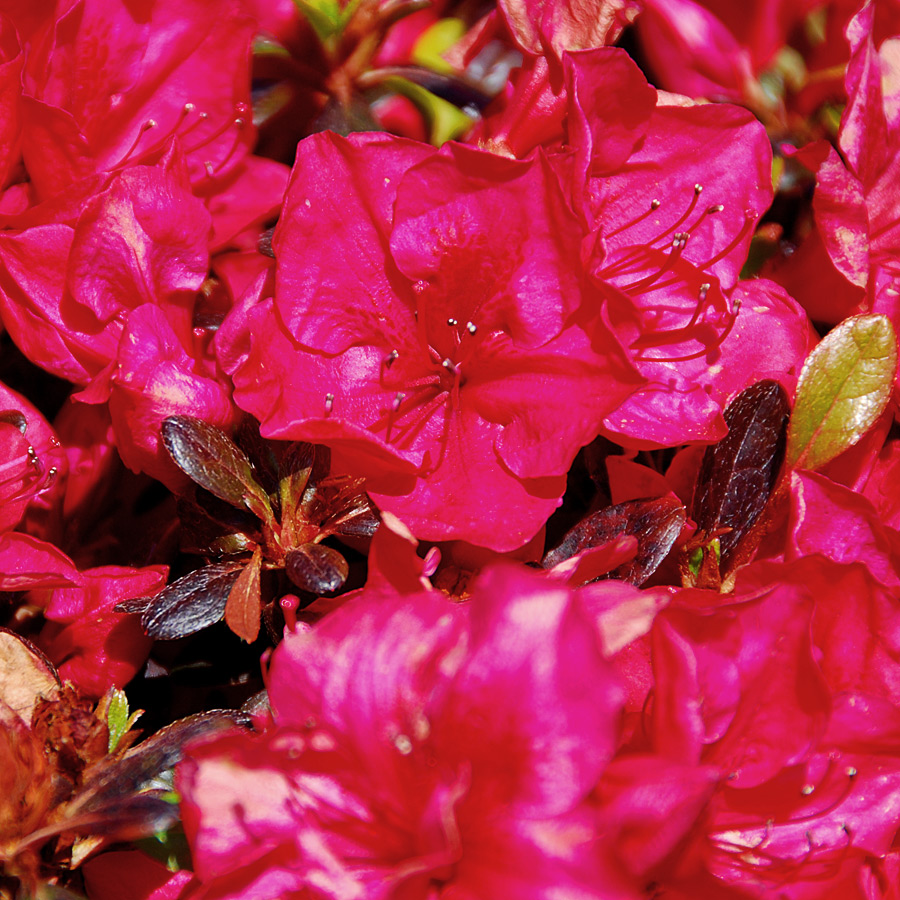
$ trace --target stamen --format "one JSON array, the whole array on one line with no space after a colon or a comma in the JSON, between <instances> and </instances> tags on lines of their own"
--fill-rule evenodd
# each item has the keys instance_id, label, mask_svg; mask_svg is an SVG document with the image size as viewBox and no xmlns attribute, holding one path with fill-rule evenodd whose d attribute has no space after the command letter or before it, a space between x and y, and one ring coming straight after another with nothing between
<instances>
[{"instance_id":1,"label":"stamen","mask_svg":"<svg viewBox=\"0 0 900 900\"><path fill-rule=\"evenodd\" d=\"M424 393L410 399L398 429L394 430L397 425L395 418L397 414L393 408L386 412L386 416L371 425L370 429L374 431L382 425L386 427L385 441L396 446L410 446L415 437L426 425L438 408L446 402L446 393L438 384L420 385Z\"/></svg>"},{"instance_id":2,"label":"stamen","mask_svg":"<svg viewBox=\"0 0 900 900\"><path fill-rule=\"evenodd\" d=\"M335 398L334 394L329 392L325 397L325 410L327 416L332 412Z\"/></svg>"},{"instance_id":3,"label":"stamen","mask_svg":"<svg viewBox=\"0 0 900 900\"><path fill-rule=\"evenodd\" d=\"M477 326L473 322L469 321L466 325L467 332L471 335L475 335L477 331Z\"/></svg>"},{"instance_id":4,"label":"stamen","mask_svg":"<svg viewBox=\"0 0 900 900\"><path fill-rule=\"evenodd\" d=\"M120 166L126 162L134 152L146 133L151 130L157 127L157 122L153 119L149 119L142 124L136 137L131 146L120 162L116 167Z\"/></svg>"},{"instance_id":5,"label":"stamen","mask_svg":"<svg viewBox=\"0 0 900 900\"><path fill-rule=\"evenodd\" d=\"M661 206L661 201L657 199L652 199L648 209L637 217L605 235L607 239L623 232L633 227L645 219Z\"/></svg>"},{"instance_id":6,"label":"stamen","mask_svg":"<svg viewBox=\"0 0 900 900\"><path fill-rule=\"evenodd\" d=\"M697 264L700 268L707 269L725 257L737 247L750 228L752 228L752 224L756 217L753 211L748 209L744 211L744 222L741 228L728 245L717 254L705 262Z\"/></svg>"},{"instance_id":7,"label":"stamen","mask_svg":"<svg viewBox=\"0 0 900 900\"><path fill-rule=\"evenodd\" d=\"M441 366L449 372L454 375L459 375L459 369L458 365L448 358L446 358L441 362Z\"/></svg>"},{"instance_id":8,"label":"stamen","mask_svg":"<svg viewBox=\"0 0 900 900\"><path fill-rule=\"evenodd\" d=\"M392 349L389 354L384 358L384 364L388 370L399 357L399 353L396 349Z\"/></svg>"},{"instance_id":9,"label":"stamen","mask_svg":"<svg viewBox=\"0 0 900 900\"><path fill-rule=\"evenodd\" d=\"M458 323L456 319L451 317L447 319L447 325L451 327L456 327Z\"/></svg>"},{"instance_id":10,"label":"stamen","mask_svg":"<svg viewBox=\"0 0 900 900\"><path fill-rule=\"evenodd\" d=\"M178 133L186 118L194 111L195 107L192 102L185 103L173 128L165 135L147 148L142 151L138 159L161 149L168 138ZM155 119L151 118L144 123L131 147L118 163L110 171L115 171L123 167L127 164L137 162L131 158L136 151L141 141L146 133L157 128L158 124ZM181 136L191 131L196 123L186 130ZM201 112L201 118L207 115Z\"/></svg>"},{"instance_id":11,"label":"stamen","mask_svg":"<svg viewBox=\"0 0 900 900\"><path fill-rule=\"evenodd\" d=\"M728 323L722 332L718 334L715 340L700 350L693 353L680 356L651 357L641 356L635 357L635 362L681 362L699 358L709 353L723 344L728 337L736 322L741 306L740 298L736 298L732 303L732 310ZM674 343L672 339L693 328L685 328L665 333L665 337L669 339L667 343ZM683 340L691 339L700 340L694 335L689 335L685 334ZM633 347L639 342L634 342ZM659 342L654 346L660 346Z\"/></svg>"},{"instance_id":12,"label":"stamen","mask_svg":"<svg viewBox=\"0 0 900 900\"><path fill-rule=\"evenodd\" d=\"M671 243L671 251L666 257L665 263L654 273L628 285L623 285L620 289L626 293L642 292L659 280L664 274L671 270L680 257L690 237L690 232L676 232Z\"/></svg>"},{"instance_id":13,"label":"stamen","mask_svg":"<svg viewBox=\"0 0 900 900\"><path fill-rule=\"evenodd\" d=\"M231 146L226 154L214 168L213 173L218 172L222 170L233 156L236 151L241 144L241 134L245 125L245 121L242 117L234 118L233 124L237 132Z\"/></svg>"},{"instance_id":14,"label":"stamen","mask_svg":"<svg viewBox=\"0 0 900 900\"><path fill-rule=\"evenodd\" d=\"M406 394L402 392L397 392L392 402L392 410L395 412L399 411L400 406L405 399L406 398Z\"/></svg>"}]
</instances>

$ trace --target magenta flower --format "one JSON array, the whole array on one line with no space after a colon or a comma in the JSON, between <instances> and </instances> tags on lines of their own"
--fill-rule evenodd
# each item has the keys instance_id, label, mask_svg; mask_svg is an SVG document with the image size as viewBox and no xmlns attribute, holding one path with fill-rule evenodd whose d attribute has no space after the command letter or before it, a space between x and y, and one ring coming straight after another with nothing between
<instances>
[{"instance_id":1,"label":"magenta flower","mask_svg":"<svg viewBox=\"0 0 900 900\"><path fill-rule=\"evenodd\" d=\"M763 377L776 377L792 390L801 365L815 338L803 310L772 282L738 282L756 222L772 199L770 149L764 129L746 110L726 105L698 105L656 92L622 50L604 49L566 57L569 139L578 156L573 192L582 189L577 180L586 175L585 205L595 236L590 263L595 281L609 304L609 321L647 382L605 421L612 438L629 446L648 447L718 439L724 435L723 409L732 395Z\"/></svg>"},{"instance_id":2,"label":"magenta flower","mask_svg":"<svg viewBox=\"0 0 900 900\"><path fill-rule=\"evenodd\" d=\"M48 587L71 584L77 576L76 568L70 559L54 545L29 534L13 531L27 514L40 518L49 511L57 508L62 499L67 467L66 456L52 429L40 413L22 396L0 383L0 409L4 420L0 422L0 590L13 591L42 586Z\"/></svg>"},{"instance_id":3,"label":"magenta flower","mask_svg":"<svg viewBox=\"0 0 900 900\"><path fill-rule=\"evenodd\" d=\"M34 35L25 65L22 110L22 153L38 201L48 198L87 175L144 162L155 162L174 135L180 138L194 184L225 174L247 154L254 137L249 104L249 54L254 25L238 0L225 0L212 6L199 0L187 3L162 0L141 6L104 0L80 0L44 17Z\"/></svg>"},{"instance_id":4,"label":"magenta flower","mask_svg":"<svg viewBox=\"0 0 900 900\"><path fill-rule=\"evenodd\" d=\"M113 611L113 607L122 600L154 594L164 586L169 569L165 565L138 569L108 566L77 573L77 586L59 588L51 592L45 614L47 622L38 639L39 646L57 666L62 679L70 681L88 696L100 697L111 687L123 687L137 672L146 660L153 641L144 634L136 617Z\"/></svg>"},{"instance_id":5,"label":"magenta flower","mask_svg":"<svg viewBox=\"0 0 900 900\"><path fill-rule=\"evenodd\" d=\"M637 18L640 7L636 0L594 0L590 2L573 2L566 0L548 3L537 0L499 0L498 9L514 42L522 51L531 56L547 56L552 65L558 65L564 52L599 47L616 42L624 26Z\"/></svg>"},{"instance_id":6,"label":"magenta flower","mask_svg":"<svg viewBox=\"0 0 900 900\"><path fill-rule=\"evenodd\" d=\"M5 325L23 352L35 363L59 376L82 385L87 383L115 358L125 313L145 302L165 307L172 321L186 335L190 333L193 304L208 270L208 238L211 218L201 202L191 195L181 155L172 152L156 166L135 166L111 178L84 182L73 195L35 207L8 224L18 226L0 234L0 307Z\"/></svg>"},{"instance_id":7,"label":"magenta flower","mask_svg":"<svg viewBox=\"0 0 900 900\"><path fill-rule=\"evenodd\" d=\"M261 735L229 737L194 749L177 772L177 785L203 898L277 898L300 892L321 898L454 897L633 896L619 872L596 843L588 796L615 749L622 693L601 653L595 626L573 592L519 569L497 568L481 577L470 606L453 605L436 591L405 596L367 591L329 616L310 632L289 634L274 656L268 682L275 723Z\"/></svg>"},{"instance_id":8,"label":"magenta flower","mask_svg":"<svg viewBox=\"0 0 900 900\"><path fill-rule=\"evenodd\" d=\"M776 56L816 4L810 0L766 0L749 4L726 0L649 0L637 22L637 31L651 70L662 87L695 97L741 102L757 108L775 107L776 100L765 95L758 79L767 68L774 65Z\"/></svg>"},{"instance_id":9,"label":"magenta flower","mask_svg":"<svg viewBox=\"0 0 900 900\"><path fill-rule=\"evenodd\" d=\"M386 136L321 136L302 142L274 243L277 261L274 300L240 308L238 322L225 322L230 345L222 362L234 378L236 403L259 418L266 436L328 443L350 470L391 476L368 486L378 505L400 516L420 539L461 539L502 551L517 548L531 538L558 504L566 472L577 450L594 437L601 421L641 382L599 316L600 305L583 275L580 262L582 227L562 197L556 176L542 155L521 163L451 144L441 151Z\"/></svg>"},{"instance_id":10,"label":"magenta flower","mask_svg":"<svg viewBox=\"0 0 900 900\"><path fill-rule=\"evenodd\" d=\"M160 438L160 425L167 416L180 414L196 416L217 427L230 431L234 423L235 413L228 390L215 376L209 361L189 353L162 311L152 304L144 304L131 312L126 319L117 357L112 367L106 387L113 430L120 456L125 464L134 471L148 473L175 489L182 488L186 483L184 475L173 463Z\"/></svg>"},{"instance_id":11,"label":"magenta flower","mask_svg":"<svg viewBox=\"0 0 900 900\"><path fill-rule=\"evenodd\" d=\"M18 158L18 150L21 137L20 119L21 72L24 59L13 22L5 15L0 12L0 190L6 187L11 172Z\"/></svg>"},{"instance_id":12,"label":"magenta flower","mask_svg":"<svg viewBox=\"0 0 900 900\"><path fill-rule=\"evenodd\" d=\"M900 248L899 206L896 187L900 173L900 123L897 119L898 89L892 72L895 37L881 44L875 4L868 3L851 19L846 32L851 51L845 78L848 101L842 117L837 150L824 141L800 150L800 158L817 171L813 206L818 233L785 268L786 283L798 286L797 296L815 319L834 322L860 311L883 312L900 323L900 292L896 286L896 261ZM888 20L896 35L900 24Z\"/></svg>"},{"instance_id":13,"label":"magenta flower","mask_svg":"<svg viewBox=\"0 0 900 900\"><path fill-rule=\"evenodd\" d=\"M868 854L880 856L889 849L897 829L896 810L900 801L900 765L895 752L898 729L896 702L899 671L897 614L887 592L858 562L844 564L814 554L788 563L756 562L742 571L733 598L698 590L677 592L669 609L658 616L651 636L654 682L646 731L656 752L682 762L718 766L722 778L706 812L705 832L691 852L694 869L672 874L672 882L684 891L673 896L714 896L725 888L799 898L839 895L843 879L854 879ZM848 527L848 510L837 509L836 531ZM823 505L823 498L808 497L813 504Z\"/></svg>"},{"instance_id":14,"label":"magenta flower","mask_svg":"<svg viewBox=\"0 0 900 900\"><path fill-rule=\"evenodd\" d=\"M656 91L622 49L602 48L564 54L564 84L558 85L540 58L518 73L504 99L477 127L472 139L501 153L525 154L540 145L546 150L593 235L587 261L599 295L607 305L606 318L646 381L604 424L611 438L632 448L662 447L684 442L717 440L724 435L723 408L732 395L762 378L775 377L791 391L802 363L815 338L803 309L769 281L737 283L756 223L772 200L770 152L765 131L747 110L725 105L702 105Z\"/></svg>"},{"instance_id":15,"label":"magenta flower","mask_svg":"<svg viewBox=\"0 0 900 900\"><path fill-rule=\"evenodd\" d=\"M136 850L118 850L91 857L82 868L88 900L177 900L185 894L186 887L191 881L191 873L184 870L172 871L165 865Z\"/></svg>"}]
</instances>

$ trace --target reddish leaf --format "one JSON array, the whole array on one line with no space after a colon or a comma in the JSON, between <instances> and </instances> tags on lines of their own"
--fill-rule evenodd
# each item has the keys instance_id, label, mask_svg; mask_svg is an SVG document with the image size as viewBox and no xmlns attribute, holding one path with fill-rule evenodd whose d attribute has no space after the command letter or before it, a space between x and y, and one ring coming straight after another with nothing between
<instances>
[{"instance_id":1,"label":"reddish leaf","mask_svg":"<svg viewBox=\"0 0 900 900\"><path fill-rule=\"evenodd\" d=\"M260 575L262 550L259 544L255 549L251 560L240 573L229 594L225 609L225 621L233 633L249 643L253 642L259 634L261 605L260 598Z\"/></svg>"}]
</instances>

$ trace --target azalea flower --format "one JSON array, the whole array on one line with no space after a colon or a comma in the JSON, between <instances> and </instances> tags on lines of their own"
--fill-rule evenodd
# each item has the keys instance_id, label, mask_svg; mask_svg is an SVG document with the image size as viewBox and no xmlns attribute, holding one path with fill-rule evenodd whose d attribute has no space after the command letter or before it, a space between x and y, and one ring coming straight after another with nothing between
<instances>
[{"instance_id":1,"label":"azalea flower","mask_svg":"<svg viewBox=\"0 0 900 900\"><path fill-rule=\"evenodd\" d=\"M452 144L438 153L421 145L388 137L321 135L302 142L273 246L276 254L275 299L240 307L225 327L231 345L242 342L243 352L228 351L220 358L234 380L236 403L260 419L265 436L330 444L343 465L371 475L390 473L367 487L380 507L399 515L418 537L431 540L455 538L499 550L513 550L531 538L558 504L566 471L578 449L593 438L603 417L640 383L618 344L586 301L592 294L580 264L581 225L563 198L554 172L541 155L521 163Z\"/></svg>"},{"instance_id":2,"label":"azalea flower","mask_svg":"<svg viewBox=\"0 0 900 900\"><path fill-rule=\"evenodd\" d=\"M194 748L176 773L197 876L204 886L192 898L282 898L294 892L317 897L538 897L557 893L599 898L635 896L624 874L596 842L588 796L615 750L622 693L601 651L595 624L573 591L525 571L501 566L483 574L468 605L454 605L437 591L398 595L391 589L367 590L306 632L290 632L274 654L268 680L274 720L260 735L226 738Z\"/></svg>"},{"instance_id":3,"label":"azalea flower","mask_svg":"<svg viewBox=\"0 0 900 900\"><path fill-rule=\"evenodd\" d=\"M14 530L28 512L47 511L61 501L68 466L65 454L51 427L37 409L19 394L0 384L0 483L0 591L17 591L39 586L59 586L71 584L77 574L73 562L54 545L35 536Z\"/></svg>"},{"instance_id":4,"label":"azalea flower","mask_svg":"<svg viewBox=\"0 0 900 900\"><path fill-rule=\"evenodd\" d=\"M850 59L845 78L848 101L842 116L837 149L823 141L799 150L799 158L816 172L816 188L813 203L817 232L776 275L793 289L814 318L832 323L860 311L886 313L896 325L900 320L900 291L896 286L900 237L896 186L900 175L897 152L900 147L900 126L896 112L899 90L891 74L900 21L888 21L894 30L886 36L876 18L876 5L868 2L848 23L846 34L850 47Z\"/></svg>"},{"instance_id":5,"label":"azalea flower","mask_svg":"<svg viewBox=\"0 0 900 900\"><path fill-rule=\"evenodd\" d=\"M190 193L183 158L174 148L157 166L134 166L108 179L100 177L83 182L66 197L34 207L20 217L7 220L7 229L0 233L0 308L7 329L28 358L52 373L81 385L89 383L115 358L125 313L144 302L163 306L176 328L190 336L193 305L208 270L210 217L203 204Z\"/></svg>"},{"instance_id":6,"label":"azalea flower","mask_svg":"<svg viewBox=\"0 0 900 900\"><path fill-rule=\"evenodd\" d=\"M94 172L113 171L142 162L154 162L176 135L184 146L192 184L224 175L247 154L255 134L249 111L249 53L254 24L237 0L216 3L156 1L138 10L128 4L103 0L80 0L72 4L60 3L49 16L45 12L31 39L24 69L22 108L22 153L37 201L44 200Z\"/></svg>"},{"instance_id":7,"label":"azalea flower","mask_svg":"<svg viewBox=\"0 0 900 900\"><path fill-rule=\"evenodd\" d=\"M168 566L154 566L143 569L109 566L77 573L77 586L58 588L50 592L45 611L47 622L38 639L39 646L57 666L61 678L71 682L85 695L99 698L111 687L124 687L146 661L153 641L142 633L139 619L112 610L122 600L153 594L164 586L168 572Z\"/></svg>"}]
</instances>

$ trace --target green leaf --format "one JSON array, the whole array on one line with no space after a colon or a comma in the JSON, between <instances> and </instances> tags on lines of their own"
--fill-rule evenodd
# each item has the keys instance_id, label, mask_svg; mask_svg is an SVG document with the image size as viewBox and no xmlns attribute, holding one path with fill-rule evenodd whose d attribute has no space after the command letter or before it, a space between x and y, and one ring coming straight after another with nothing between
<instances>
[{"instance_id":1,"label":"green leaf","mask_svg":"<svg viewBox=\"0 0 900 900\"><path fill-rule=\"evenodd\" d=\"M256 481L251 463L245 454L224 432L200 419L188 416L174 415L166 418L161 425L161 437L171 458L194 482L220 499L238 508L247 509L270 525L274 524L274 516L268 496L262 486Z\"/></svg>"},{"instance_id":2,"label":"green leaf","mask_svg":"<svg viewBox=\"0 0 900 900\"><path fill-rule=\"evenodd\" d=\"M166 866L169 871L176 871L180 869L191 869L192 863L189 846L181 824L177 824L170 829L159 832L152 836L140 839L134 842L137 847L154 859Z\"/></svg>"},{"instance_id":3,"label":"green leaf","mask_svg":"<svg viewBox=\"0 0 900 900\"><path fill-rule=\"evenodd\" d=\"M462 38L466 30L466 24L459 18L444 18L436 22L424 31L420 36L413 47L411 57L414 63L444 74L451 74L456 70L444 59L442 54L448 50Z\"/></svg>"},{"instance_id":4,"label":"green leaf","mask_svg":"<svg viewBox=\"0 0 900 900\"><path fill-rule=\"evenodd\" d=\"M282 44L268 36L263 34L258 34L253 38L252 49L253 56L277 57L290 58L290 52Z\"/></svg>"},{"instance_id":5,"label":"green leaf","mask_svg":"<svg viewBox=\"0 0 900 900\"><path fill-rule=\"evenodd\" d=\"M391 77L384 81L385 87L411 100L420 110L428 121L430 132L430 142L437 147L448 141L459 138L471 128L473 120L457 107L417 84L405 78Z\"/></svg>"},{"instance_id":6,"label":"green leaf","mask_svg":"<svg viewBox=\"0 0 900 900\"><path fill-rule=\"evenodd\" d=\"M862 315L846 319L830 332L806 358L799 380L794 410L788 432L787 463L792 467L814 470L821 467L858 442L877 420L889 401L897 368L897 340L889 319L883 315Z\"/></svg>"},{"instance_id":7,"label":"green leaf","mask_svg":"<svg viewBox=\"0 0 900 900\"><path fill-rule=\"evenodd\" d=\"M110 697L107 712L107 720L109 736L108 750L111 754L116 748L123 735L127 733L142 714L143 710L137 710L129 715L129 707L127 697L124 691L116 688L110 690Z\"/></svg>"},{"instance_id":8,"label":"green leaf","mask_svg":"<svg viewBox=\"0 0 900 900\"><path fill-rule=\"evenodd\" d=\"M298 11L310 24L319 38L323 42L339 31L341 24L341 10L336 0L294 0L294 4Z\"/></svg>"},{"instance_id":9,"label":"green leaf","mask_svg":"<svg viewBox=\"0 0 900 900\"><path fill-rule=\"evenodd\" d=\"M166 831L158 833L154 836L140 839L134 842L136 846L152 858L163 864L170 872L192 868L192 860L188 843L182 827L178 824Z\"/></svg>"}]
</instances>

